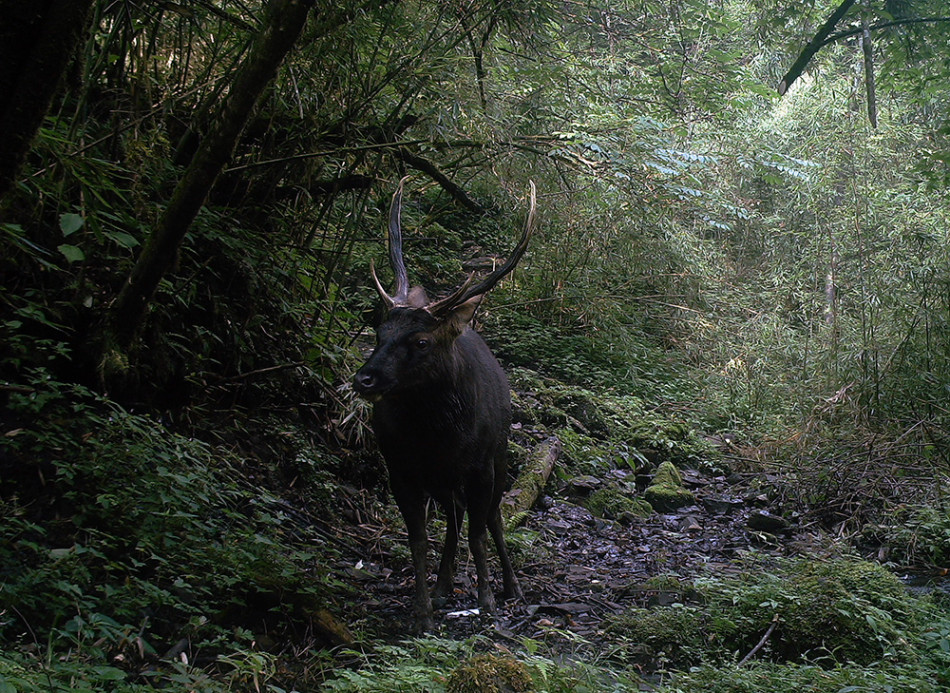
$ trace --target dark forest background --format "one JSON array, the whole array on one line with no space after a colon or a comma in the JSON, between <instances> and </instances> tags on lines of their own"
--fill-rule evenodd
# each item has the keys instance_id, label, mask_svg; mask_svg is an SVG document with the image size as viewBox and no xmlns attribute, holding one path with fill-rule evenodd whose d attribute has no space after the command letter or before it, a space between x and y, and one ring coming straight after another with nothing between
<instances>
[{"instance_id":1,"label":"dark forest background","mask_svg":"<svg viewBox=\"0 0 950 693\"><path fill-rule=\"evenodd\" d=\"M651 431L622 448L634 467L665 456L710 473L749 472L780 479L786 510L812 513L817 529L857 547L872 532L890 564L941 568L950 556L950 522L945 497L950 450L950 16L941 0L846 1L699 0L416 0L339 3L305 0L48 0L0 3L0 564L0 690L314 690L372 663L373 630L350 621L348 604L360 600L343 565L357 564L338 528L360 524L362 502L387 507L385 476L367 424L369 409L347 385L372 341L375 302L369 263L388 281L384 230L389 198L408 174L403 222L410 279L436 292L456 287L469 271L489 268L513 246L524 219L529 179L537 184L539 225L525 259L478 312L477 325L522 390L543 379L622 406ZM425 641L393 651L411 680L427 657ZM595 443L576 432L563 435L576 460ZM937 652L950 641L948 616L929 631ZM930 679L948 670L939 658L914 665ZM868 668L899 691L901 675ZM511 649L543 661L537 643ZM546 689L601 690L591 682ZM457 642L430 647L460 657Z\"/></svg>"}]
</instances>

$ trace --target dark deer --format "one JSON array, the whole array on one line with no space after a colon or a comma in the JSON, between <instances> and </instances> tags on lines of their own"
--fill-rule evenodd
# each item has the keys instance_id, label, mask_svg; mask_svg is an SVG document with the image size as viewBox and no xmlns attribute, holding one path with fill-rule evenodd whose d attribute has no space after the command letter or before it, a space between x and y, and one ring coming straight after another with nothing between
<instances>
[{"instance_id":1,"label":"dark deer","mask_svg":"<svg viewBox=\"0 0 950 693\"><path fill-rule=\"evenodd\" d=\"M400 219L404 178L393 197L389 225L390 258L395 274L395 296L386 293L372 268L372 278L389 314L377 329L377 345L372 355L354 377L354 389L374 403L373 426L389 473L391 490L406 523L415 576L414 614L417 630L434 629L432 603L427 587L426 496L434 498L446 514L447 532L433 597L442 601L451 591L460 529L466 509L469 517L469 544L476 568L479 607L492 613L496 606L489 582L486 531L490 532L502 564L505 599L522 596L505 547L500 504L506 481L507 438L511 420L510 390L506 375L482 338L469 326L483 297L515 267L527 248L535 217L535 185L531 183L530 209L521 239L507 262L473 286L474 272L460 288L443 298L430 302L421 286L410 289L402 253Z\"/></svg>"}]
</instances>

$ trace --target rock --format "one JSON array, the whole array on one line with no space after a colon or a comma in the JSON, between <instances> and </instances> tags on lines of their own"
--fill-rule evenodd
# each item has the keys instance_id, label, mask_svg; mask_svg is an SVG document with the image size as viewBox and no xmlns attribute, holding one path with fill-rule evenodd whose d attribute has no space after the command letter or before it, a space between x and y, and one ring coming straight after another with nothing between
<instances>
[{"instance_id":1,"label":"rock","mask_svg":"<svg viewBox=\"0 0 950 693\"><path fill-rule=\"evenodd\" d=\"M778 534L788 531L791 527L791 523L785 519L779 516L773 515L767 511L762 510L753 512L748 519L747 526L751 529L757 531L763 531L772 534Z\"/></svg>"},{"instance_id":2,"label":"rock","mask_svg":"<svg viewBox=\"0 0 950 693\"><path fill-rule=\"evenodd\" d=\"M702 531L702 526L697 518L692 515L688 515L679 522L677 531L690 533L694 533Z\"/></svg>"},{"instance_id":3,"label":"rock","mask_svg":"<svg viewBox=\"0 0 950 693\"><path fill-rule=\"evenodd\" d=\"M705 510L711 514L716 515L727 515L744 506L744 501L740 499L722 496L723 497L705 497L700 499L700 503Z\"/></svg>"},{"instance_id":4,"label":"rock","mask_svg":"<svg viewBox=\"0 0 950 693\"><path fill-rule=\"evenodd\" d=\"M692 504L694 500L694 495L683 484L681 475L674 465L667 461L660 464L649 487L644 491L644 497L651 506L659 512L669 511Z\"/></svg>"},{"instance_id":5,"label":"rock","mask_svg":"<svg viewBox=\"0 0 950 693\"><path fill-rule=\"evenodd\" d=\"M584 496L588 495L593 491L602 485L602 481L595 477L586 475L575 477L569 480L568 485L569 491L574 495L580 495Z\"/></svg>"}]
</instances>

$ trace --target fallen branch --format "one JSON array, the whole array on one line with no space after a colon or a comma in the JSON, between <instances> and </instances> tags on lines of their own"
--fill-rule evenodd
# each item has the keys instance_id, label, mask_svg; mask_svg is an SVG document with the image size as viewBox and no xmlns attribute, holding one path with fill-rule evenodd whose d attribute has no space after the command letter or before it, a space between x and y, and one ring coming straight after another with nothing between
<instances>
[{"instance_id":1,"label":"fallen branch","mask_svg":"<svg viewBox=\"0 0 950 693\"><path fill-rule=\"evenodd\" d=\"M519 524L517 518L532 507L544 488L558 458L561 450L561 444L558 438L553 436L540 444L532 453L530 458L521 473L513 484L511 490L504 495L501 504L502 517L507 527L510 523Z\"/></svg>"},{"instance_id":2,"label":"fallen branch","mask_svg":"<svg viewBox=\"0 0 950 693\"><path fill-rule=\"evenodd\" d=\"M775 629L779 620L779 614L776 612L768 628L762 637L752 650L738 663L738 666L742 666L752 658L765 644Z\"/></svg>"}]
</instances>

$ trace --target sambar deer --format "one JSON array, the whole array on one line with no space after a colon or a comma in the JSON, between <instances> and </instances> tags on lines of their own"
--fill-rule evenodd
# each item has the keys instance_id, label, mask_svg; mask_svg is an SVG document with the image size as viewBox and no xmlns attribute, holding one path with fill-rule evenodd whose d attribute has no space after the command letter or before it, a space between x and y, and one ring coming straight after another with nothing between
<instances>
[{"instance_id":1,"label":"sambar deer","mask_svg":"<svg viewBox=\"0 0 950 693\"><path fill-rule=\"evenodd\" d=\"M389 296L371 266L372 278L389 315L377 329L376 350L354 376L355 392L374 402L373 427L388 470L391 489L406 524L415 577L414 614L417 631L434 629L432 601L427 588L426 498L431 495L446 513L447 532L433 596L441 600L451 592L460 529L466 509L469 517L468 540L477 575L478 604L484 611L493 612L496 604L489 582L486 530L491 533L502 565L505 599L522 595L506 549L499 506L506 482L508 432L511 424L510 391L507 376L483 339L470 324L482 298L516 266L526 249L535 223L536 191L532 181L529 211L521 238L507 261L473 286L474 272L456 292L431 302L421 287L410 288L402 252L401 213L404 177L393 197L389 222L389 251L395 277L395 295Z\"/></svg>"}]
</instances>

